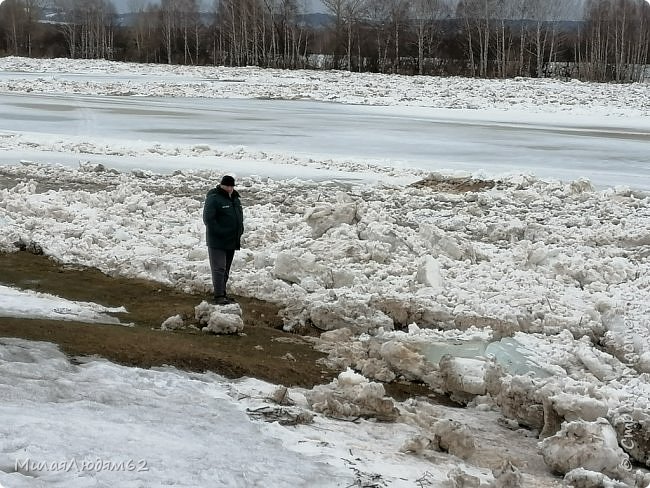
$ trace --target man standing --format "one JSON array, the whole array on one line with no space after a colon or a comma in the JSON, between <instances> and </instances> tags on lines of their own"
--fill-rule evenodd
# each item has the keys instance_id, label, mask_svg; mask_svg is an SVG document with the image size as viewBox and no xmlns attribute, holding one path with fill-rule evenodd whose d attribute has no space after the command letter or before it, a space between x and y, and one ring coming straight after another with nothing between
<instances>
[{"instance_id":1,"label":"man standing","mask_svg":"<svg viewBox=\"0 0 650 488\"><path fill-rule=\"evenodd\" d=\"M226 296L226 286L235 250L240 249L240 242L243 231L243 212L239 193L234 189L235 181L231 175L225 175L221 180L220 185L207 193L203 213L203 220L206 227L206 235L212 278L214 294L214 303L218 305L226 305L236 302Z\"/></svg>"}]
</instances>

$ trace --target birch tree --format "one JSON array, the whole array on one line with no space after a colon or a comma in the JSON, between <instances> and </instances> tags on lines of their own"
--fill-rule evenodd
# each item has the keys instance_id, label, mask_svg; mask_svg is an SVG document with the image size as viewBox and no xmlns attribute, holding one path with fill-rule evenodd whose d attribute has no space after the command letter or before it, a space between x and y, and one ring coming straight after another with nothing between
<instances>
[{"instance_id":1,"label":"birch tree","mask_svg":"<svg viewBox=\"0 0 650 488\"><path fill-rule=\"evenodd\" d=\"M388 0L389 9L391 17L392 25L394 29L395 60L394 61L394 72L398 74L400 66L400 33L406 23L407 23L408 13L410 9L410 0Z\"/></svg>"},{"instance_id":2,"label":"birch tree","mask_svg":"<svg viewBox=\"0 0 650 488\"><path fill-rule=\"evenodd\" d=\"M554 59L557 46L558 31L557 27L557 23L562 20L567 18L567 13L566 2L563 0L548 0L544 2L540 2L537 0L526 0L524 8L532 27L531 38L533 49L531 53L534 57L535 61L535 75L540 78L544 76L544 66Z\"/></svg>"},{"instance_id":3,"label":"birch tree","mask_svg":"<svg viewBox=\"0 0 650 488\"><path fill-rule=\"evenodd\" d=\"M486 77L488 73L490 38L491 26L490 28L491 10L491 0L461 0L457 7L457 15L462 19L464 27L467 46L467 50L472 76L477 76ZM476 61L476 54L478 54L478 68Z\"/></svg>"},{"instance_id":4,"label":"birch tree","mask_svg":"<svg viewBox=\"0 0 650 488\"><path fill-rule=\"evenodd\" d=\"M178 23L178 0L162 0L160 9L161 23L161 39L166 55L167 64L172 64L173 60L173 48L176 38L176 30Z\"/></svg>"},{"instance_id":5,"label":"birch tree","mask_svg":"<svg viewBox=\"0 0 650 488\"><path fill-rule=\"evenodd\" d=\"M323 3L335 18L335 28L336 50L340 47L342 43L344 28L346 33L346 63L348 72L352 70L352 53L353 27L359 20L367 5L367 0L323 0ZM362 60L359 59L359 65Z\"/></svg>"},{"instance_id":6,"label":"birch tree","mask_svg":"<svg viewBox=\"0 0 650 488\"><path fill-rule=\"evenodd\" d=\"M343 43L343 33L345 18L345 6L346 0L322 0L323 4L329 12L334 18L334 52L335 64L338 68L338 57L340 54L340 50Z\"/></svg>"},{"instance_id":7,"label":"birch tree","mask_svg":"<svg viewBox=\"0 0 650 488\"><path fill-rule=\"evenodd\" d=\"M431 25L437 5L437 0L413 0L411 4L412 10L412 16L417 38L418 58L418 75L424 75L424 49L426 40L432 27Z\"/></svg>"},{"instance_id":8,"label":"birch tree","mask_svg":"<svg viewBox=\"0 0 650 488\"><path fill-rule=\"evenodd\" d=\"M359 21L365 10L366 6L366 0L345 0L344 9L344 14L347 25L347 67L348 71L352 70L351 64L352 56L352 35L353 25ZM361 65L360 55L358 61L359 69Z\"/></svg>"},{"instance_id":9,"label":"birch tree","mask_svg":"<svg viewBox=\"0 0 650 488\"><path fill-rule=\"evenodd\" d=\"M38 29L40 24L38 22L41 16L42 9L44 5L44 0L6 0L0 3L0 32L4 30L4 35L10 52L15 55L23 55L32 56L33 35Z\"/></svg>"},{"instance_id":10,"label":"birch tree","mask_svg":"<svg viewBox=\"0 0 650 488\"><path fill-rule=\"evenodd\" d=\"M377 51L377 68L380 73L384 73L386 69L388 49L391 41L391 34L386 27L389 22L390 15L388 2L385 0L370 0L367 5L366 10L366 17L372 26L375 34L376 47Z\"/></svg>"},{"instance_id":11,"label":"birch tree","mask_svg":"<svg viewBox=\"0 0 650 488\"><path fill-rule=\"evenodd\" d=\"M58 7L63 14L63 22L59 25L66 42L71 58L78 57L96 59L101 58L112 59L113 53L114 29L113 20L115 16L115 9L112 3L104 0L55 0L54 6Z\"/></svg>"},{"instance_id":12,"label":"birch tree","mask_svg":"<svg viewBox=\"0 0 650 488\"><path fill-rule=\"evenodd\" d=\"M137 61L146 62L159 61L160 45L161 17L159 7L148 3L148 0L129 0L129 8L133 15L133 23L130 29L133 42L135 46L135 56Z\"/></svg>"},{"instance_id":13,"label":"birch tree","mask_svg":"<svg viewBox=\"0 0 650 488\"><path fill-rule=\"evenodd\" d=\"M200 54L200 42L199 33L201 25L197 0L181 0L179 7L180 14L179 21L180 34L183 40L183 52L184 64L197 64ZM192 56L192 49L194 52L194 56Z\"/></svg>"},{"instance_id":14,"label":"birch tree","mask_svg":"<svg viewBox=\"0 0 650 488\"><path fill-rule=\"evenodd\" d=\"M640 67L647 62L649 37L648 24L650 7L646 2L633 0L617 0L610 11L610 15L614 36L611 57L614 63L614 79L618 82L640 81L642 72Z\"/></svg>"},{"instance_id":15,"label":"birch tree","mask_svg":"<svg viewBox=\"0 0 650 488\"><path fill-rule=\"evenodd\" d=\"M26 21L24 9L21 0L5 0L0 6L0 23L4 29L8 50L14 55L20 55L21 51L23 32Z\"/></svg>"}]
</instances>

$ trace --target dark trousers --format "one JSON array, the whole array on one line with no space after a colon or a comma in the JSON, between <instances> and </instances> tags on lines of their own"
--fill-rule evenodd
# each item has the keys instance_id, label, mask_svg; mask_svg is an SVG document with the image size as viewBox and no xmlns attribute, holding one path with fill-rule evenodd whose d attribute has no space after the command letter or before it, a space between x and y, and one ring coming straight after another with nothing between
<instances>
[{"instance_id":1,"label":"dark trousers","mask_svg":"<svg viewBox=\"0 0 650 488\"><path fill-rule=\"evenodd\" d=\"M214 297L225 296L226 294L226 286L229 276L229 274L235 251L236 250L225 250L208 247L209 258L214 292Z\"/></svg>"}]
</instances>

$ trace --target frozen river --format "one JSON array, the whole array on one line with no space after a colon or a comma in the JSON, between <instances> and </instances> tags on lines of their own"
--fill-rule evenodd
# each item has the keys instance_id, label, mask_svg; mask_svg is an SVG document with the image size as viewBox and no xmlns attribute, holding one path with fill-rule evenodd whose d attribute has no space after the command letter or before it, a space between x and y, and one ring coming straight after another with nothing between
<instances>
[{"instance_id":1,"label":"frozen river","mask_svg":"<svg viewBox=\"0 0 650 488\"><path fill-rule=\"evenodd\" d=\"M604 125L601 117L595 124L587 117L535 114L512 111L458 110L426 108L351 105L306 101L235 99L163 98L19 94L0 94L0 134L25 134L44 139L75 137L90 141L118 141L123 145L146 143L189 145L206 144L214 148L244 147L248 151L263 151L318 159L358 160L403 168L417 168L434 171L451 170L481 170L489 175L513 172L524 172L565 180L585 176L599 186L621 184L649 190L650 126L616 117ZM38 147L17 150L5 145L0 152L0 163L16 163L16 158L76 165L79 160L42 150ZM141 161L108 154L100 160L115 167L141 167ZM195 161L180 159L173 161L175 166L194 166Z\"/></svg>"}]
</instances>

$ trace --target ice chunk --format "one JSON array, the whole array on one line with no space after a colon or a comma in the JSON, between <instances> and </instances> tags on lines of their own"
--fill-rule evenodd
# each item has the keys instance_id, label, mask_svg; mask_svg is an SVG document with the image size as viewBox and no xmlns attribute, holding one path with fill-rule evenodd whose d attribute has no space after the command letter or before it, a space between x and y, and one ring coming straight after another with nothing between
<instances>
[{"instance_id":1,"label":"ice chunk","mask_svg":"<svg viewBox=\"0 0 650 488\"><path fill-rule=\"evenodd\" d=\"M380 348L380 353L381 357L392 369L406 378L412 380L421 380L427 369L425 358L420 354L410 349L404 344L398 341L389 341L382 344Z\"/></svg>"},{"instance_id":2,"label":"ice chunk","mask_svg":"<svg viewBox=\"0 0 650 488\"><path fill-rule=\"evenodd\" d=\"M292 283L300 283L304 280L308 279L318 282L322 288L327 285L331 285L331 276L327 268L323 265L317 262L315 255L309 252L284 251L277 254L273 273L275 277Z\"/></svg>"},{"instance_id":3,"label":"ice chunk","mask_svg":"<svg viewBox=\"0 0 650 488\"><path fill-rule=\"evenodd\" d=\"M444 384L443 389L451 394L452 398L462 401L466 401L477 395L484 395L486 391L485 373L487 364L484 360L464 358L455 358L446 354L441 360L439 364L440 372L443 378Z\"/></svg>"},{"instance_id":4,"label":"ice chunk","mask_svg":"<svg viewBox=\"0 0 650 488\"><path fill-rule=\"evenodd\" d=\"M161 330L173 330L180 329L184 328L184 323L181 315L178 314L168 318L163 322L161 326Z\"/></svg>"},{"instance_id":5,"label":"ice chunk","mask_svg":"<svg viewBox=\"0 0 650 488\"><path fill-rule=\"evenodd\" d=\"M492 488L518 488L523 487L523 477L519 469L515 466L512 463L509 459L505 459L501 465L497 468L492 470L495 481Z\"/></svg>"},{"instance_id":6,"label":"ice chunk","mask_svg":"<svg viewBox=\"0 0 650 488\"><path fill-rule=\"evenodd\" d=\"M582 468L578 468L568 472L564 478L564 483L574 488L630 488L629 484L616 481L601 473L599 473Z\"/></svg>"},{"instance_id":7,"label":"ice chunk","mask_svg":"<svg viewBox=\"0 0 650 488\"><path fill-rule=\"evenodd\" d=\"M435 290L442 289L444 281L441 272L439 262L434 258L428 255L426 255L420 264L417 273L416 278L418 282L434 289Z\"/></svg>"},{"instance_id":8,"label":"ice chunk","mask_svg":"<svg viewBox=\"0 0 650 488\"><path fill-rule=\"evenodd\" d=\"M244 325L241 317L242 313L240 306L236 303L224 306L215 306L204 301L195 308L195 317L203 327L203 331L224 334L234 334L243 330Z\"/></svg>"},{"instance_id":9,"label":"ice chunk","mask_svg":"<svg viewBox=\"0 0 650 488\"><path fill-rule=\"evenodd\" d=\"M317 238L321 236L330 229L342 224L352 224L356 218L357 206L346 194L338 191L336 204L321 203L309 210L305 215L305 219L308 225L312 228L313 236Z\"/></svg>"},{"instance_id":10,"label":"ice chunk","mask_svg":"<svg viewBox=\"0 0 650 488\"><path fill-rule=\"evenodd\" d=\"M446 355L450 355L455 357L474 358L484 355L488 344L487 341L479 340L452 340L444 342L439 341L423 343L420 347L422 353L432 364L437 365L442 357Z\"/></svg>"},{"instance_id":11,"label":"ice chunk","mask_svg":"<svg viewBox=\"0 0 650 488\"><path fill-rule=\"evenodd\" d=\"M469 458L474 452L476 448L475 440L470 429L458 421L448 419L444 419L434 423L433 430L435 434L434 441L440 450L454 455L463 459Z\"/></svg>"},{"instance_id":12,"label":"ice chunk","mask_svg":"<svg viewBox=\"0 0 650 488\"><path fill-rule=\"evenodd\" d=\"M226 313L219 310L214 310L210 315L206 327L202 330L220 334L235 334L240 332L243 330L244 326L242 319L239 315L231 313Z\"/></svg>"},{"instance_id":13,"label":"ice chunk","mask_svg":"<svg viewBox=\"0 0 650 488\"><path fill-rule=\"evenodd\" d=\"M522 375L531 373L536 377L543 378L551 376L548 366L542 363L543 359L536 357L536 353L514 338L507 337L490 343L483 340L456 340L429 342L421 345L420 349L427 360L434 364L438 364L443 355L465 358L479 358L485 356L491 356L508 372L513 375Z\"/></svg>"},{"instance_id":14,"label":"ice chunk","mask_svg":"<svg viewBox=\"0 0 650 488\"><path fill-rule=\"evenodd\" d=\"M549 377L550 373L545 370L540 363L534 360L535 353L514 338L507 337L498 341L490 343L485 350L485 354L494 356L498 364L502 365L506 371L513 375L522 375L532 373L536 377L542 378Z\"/></svg>"},{"instance_id":15,"label":"ice chunk","mask_svg":"<svg viewBox=\"0 0 650 488\"><path fill-rule=\"evenodd\" d=\"M381 327L391 331L394 327L393 320L382 312L374 309L361 301L342 297L333 302L316 302L309 311L311 321L318 328L322 330L329 330L346 327L356 332L363 332L371 330L375 330Z\"/></svg>"},{"instance_id":16,"label":"ice chunk","mask_svg":"<svg viewBox=\"0 0 650 488\"><path fill-rule=\"evenodd\" d=\"M596 422L577 421L565 423L559 432L539 443L546 464L555 472L565 474L576 468L583 468L617 478L626 473L630 466L628 457L619 446L615 431L606 419L600 417Z\"/></svg>"},{"instance_id":17,"label":"ice chunk","mask_svg":"<svg viewBox=\"0 0 650 488\"><path fill-rule=\"evenodd\" d=\"M371 382L366 378L348 369L327 385L318 385L306 394L307 400L313 410L334 417L372 417L384 420L393 420L399 415L392 399L385 396L385 391L383 385L379 383Z\"/></svg>"}]
</instances>

